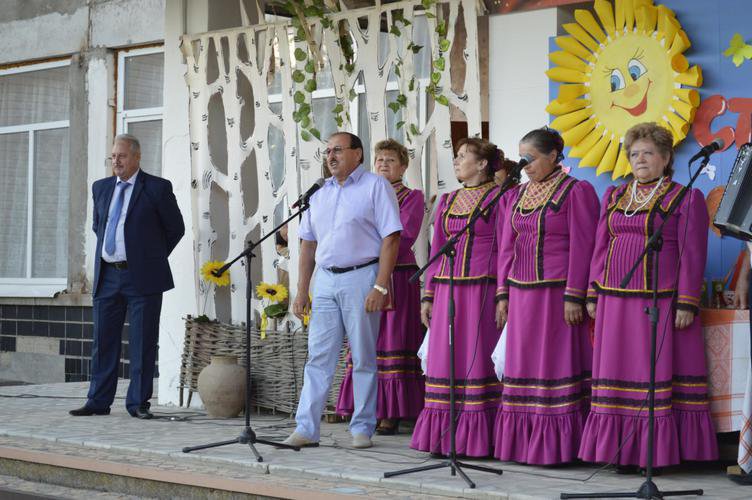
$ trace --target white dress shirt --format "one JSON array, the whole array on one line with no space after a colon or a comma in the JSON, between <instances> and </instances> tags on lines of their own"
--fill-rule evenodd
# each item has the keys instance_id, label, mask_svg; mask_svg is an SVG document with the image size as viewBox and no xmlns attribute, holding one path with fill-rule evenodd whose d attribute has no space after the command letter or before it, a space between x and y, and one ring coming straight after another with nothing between
<instances>
[{"instance_id":1,"label":"white dress shirt","mask_svg":"<svg viewBox=\"0 0 752 500\"><path fill-rule=\"evenodd\" d=\"M127 261L126 251L124 237L124 225L129 204L134 188L137 176L140 170L137 170L128 180L122 181L118 178L108 209L108 215L112 211L121 190L126 188L123 186L118 186L119 182L124 182L130 185L127 189L125 193L121 212L116 229L116 246L115 251L112 255L108 254L105 248L105 244L102 245L102 258L107 262L116 262ZM105 236L110 224L110 218L108 217L107 225L105 229Z\"/></svg>"}]
</instances>

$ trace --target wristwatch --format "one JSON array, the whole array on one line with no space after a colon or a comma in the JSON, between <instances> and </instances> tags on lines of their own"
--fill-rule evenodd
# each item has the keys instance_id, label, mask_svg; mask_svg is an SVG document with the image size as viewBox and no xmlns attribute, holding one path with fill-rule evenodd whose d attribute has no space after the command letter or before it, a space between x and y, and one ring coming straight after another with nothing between
<instances>
[{"instance_id":1,"label":"wristwatch","mask_svg":"<svg viewBox=\"0 0 752 500\"><path fill-rule=\"evenodd\" d=\"M385 296L388 294L388 289L377 284L374 284L373 287L376 290L380 293Z\"/></svg>"}]
</instances>

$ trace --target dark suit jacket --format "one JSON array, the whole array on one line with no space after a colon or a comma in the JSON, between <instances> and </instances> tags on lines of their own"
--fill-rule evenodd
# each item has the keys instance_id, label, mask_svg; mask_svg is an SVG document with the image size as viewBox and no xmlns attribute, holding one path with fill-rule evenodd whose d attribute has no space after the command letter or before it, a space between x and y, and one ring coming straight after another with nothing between
<instances>
[{"instance_id":1,"label":"dark suit jacket","mask_svg":"<svg viewBox=\"0 0 752 500\"><path fill-rule=\"evenodd\" d=\"M161 293L174 287L173 279L168 262L168 257L185 232L183 220L169 181L140 170L135 181L125 219L124 231L128 268L134 286L143 295ZM97 236L93 290L93 295L97 295L100 272L102 250L110 203L118 177L112 176L95 182L92 187L93 201L93 230Z\"/></svg>"}]
</instances>

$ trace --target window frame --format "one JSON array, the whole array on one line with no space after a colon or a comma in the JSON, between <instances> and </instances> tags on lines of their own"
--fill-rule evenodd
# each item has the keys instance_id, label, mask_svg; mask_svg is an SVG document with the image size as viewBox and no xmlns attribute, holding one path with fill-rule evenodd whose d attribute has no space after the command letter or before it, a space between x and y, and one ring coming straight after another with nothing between
<instances>
[{"instance_id":1,"label":"window frame","mask_svg":"<svg viewBox=\"0 0 752 500\"><path fill-rule=\"evenodd\" d=\"M27 219L25 277L0 277L0 297L52 297L57 293L64 290L68 283L68 269L65 278L32 278L33 252L34 201L35 147L35 133L41 131L66 128L70 132L70 116L69 119L49 122L40 122L28 124L7 126L0 126L0 135L4 135L16 133L28 133L27 184ZM70 66L70 58L61 60L44 62L5 69L0 69L0 77L14 74L35 72L44 70Z\"/></svg>"},{"instance_id":2,"label":"window frame","mask_svg":"<svg viewBox=\"0 0 752 500\"><path fill-rule=\"evenodd\" d=\"M163 106L155 107L132 109L124 109L126 76L125 72L126 62L126 58L155 54L164 54L164 45L155 46L135 48L125 48L117 51L117 59L116 106L116 135L125 133L129 133L129 124L134 123L159 120L164 125L164 119L163 115L164 107L164 83L162 88L163 98ZM163 172L164 160L162 156L162 165L160 165L160 173ZM164 138L164 127L162 130Z\"/></svg>"}]
</instances>

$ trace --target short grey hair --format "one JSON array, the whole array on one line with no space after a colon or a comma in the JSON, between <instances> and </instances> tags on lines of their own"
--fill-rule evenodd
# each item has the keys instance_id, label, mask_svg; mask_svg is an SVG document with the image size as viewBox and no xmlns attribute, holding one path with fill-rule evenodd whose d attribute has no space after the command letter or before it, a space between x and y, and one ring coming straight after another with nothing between
<instances>
[{"instance_id":1,"label":"short grey hair","mask_svg":"<svg viewBox=\"0 0 752 500\"><path fill-rule=\"evenodd\" d=\"M134 153L140 153L141 149L139 140L135 136L130 134L125 133L123 134L118 134L114 139L113 144L119 141L123 141L129 143L131 152Z\"/></svg>"}]
</instances>

